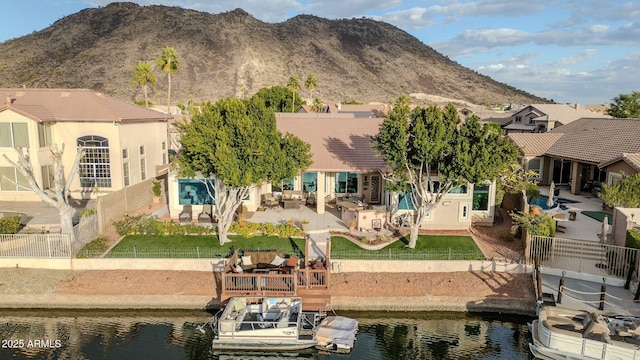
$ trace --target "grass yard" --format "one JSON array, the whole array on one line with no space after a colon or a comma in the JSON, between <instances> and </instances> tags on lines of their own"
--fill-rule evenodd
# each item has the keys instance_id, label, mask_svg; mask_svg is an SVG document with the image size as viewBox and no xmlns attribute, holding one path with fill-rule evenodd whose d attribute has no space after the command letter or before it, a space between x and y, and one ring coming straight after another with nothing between
<instances>
[{"instance_id":1,"label":"grass yard","mask_svg":"<svg viewBox=\"0 0 640 360\"><path fill-rule=\"evenodd\" d=\"M271 250L280 251L292 255L304 253L305 240L297 238L285 238L262 236L247 237L237 236L228 236L233 241L220 246L217 236L206 235L198 236L160 236L133 235L123 238L105 257L125 257L158 258L168 257L185 258L229 257L235 250Z\"/></svg>"},{"instance_id":2,"label":"grass yard","mask_svg":"<svg viewBox=\"0 0 640 360\"><path fill-rule=\"evenodd\" d=\"M427 235L419 235L415 250L406 247L409 241L408 236L400 239L380 250L367 250L363 249L346 238L339 236L332 237L331 244L331 258L369 259L381 259L385 258L402 259L447 260L485 260L484 256L471 237L467 236Z\"/></svg>"}]
</instances>

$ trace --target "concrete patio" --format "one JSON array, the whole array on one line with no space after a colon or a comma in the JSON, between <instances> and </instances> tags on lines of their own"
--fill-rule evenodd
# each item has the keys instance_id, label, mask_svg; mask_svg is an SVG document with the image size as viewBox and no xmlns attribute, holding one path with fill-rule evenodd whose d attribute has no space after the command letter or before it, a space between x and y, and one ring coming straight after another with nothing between
<instances>
[{"instance_id":1,"label":"concrete patio","mask_svg":"<svg viewBox=\"0 0 640 360\"><path fill-rule=\"evenodd\" d=\"M285 209L280 206L272 208L267 208L263 211L255 211L247 220L252 222L263 223L267 222L277 224L285 223L289 220L293 219L300 226L300 221L304 219L308 221L308 232L313 233L324 232L334 230L347 230L348 226L340 219L340 211L330 205L325 205L325 214L318 214L315 210L315 204L312 209L310 206L304 205L297 209Z\"/></svg>"},{"instance_id":2,"label":"concrete patio","mask_svg":"<svg viewBox=\"0 0 640 360\"><path fill-rule=\"evenodd\" d=\"M556 233L556 237L581 240L600 241L598 234L601 234L602 223L581 213L583 211L602 211L602 200L589 194L581 195L571 195L567 188L559 187L555 188L560 190L559 198L571 200L577 202L564 204L568 209L562 212L574 211L576 214L576 219L571 221L563 221L558 224L564 227L563 232ZM541 187L540 190L541 195L549 196L549 186Z\"/></svg>"}]
</instances>

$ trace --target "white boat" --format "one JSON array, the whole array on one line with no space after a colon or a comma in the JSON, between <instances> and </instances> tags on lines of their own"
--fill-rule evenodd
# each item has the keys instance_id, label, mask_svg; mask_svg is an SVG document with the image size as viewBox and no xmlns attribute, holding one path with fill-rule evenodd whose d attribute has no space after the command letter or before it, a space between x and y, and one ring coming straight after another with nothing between
<instances>
[{"instance_id":1,"label":"white boat","mask_svg":"<svg viewBox=\"0 0 640 360\"><path fill-rule=\"evenodd\" d=\"M529 346L531 351L537 358L544 359L640 359L640 318L631 316L613 315L582 309L559 306L545 306L539 309L538 319L533 321L530 325L533 341Z\"/></svg>"},{"instance_id":2,"label":"white boat","mask_svg":"<svg viewBox=\"0 0 640 360\"><path fill-rule=\"evenodd\" d=\"M212 343L213 350L268 351L290 351L306 349L318 345L318 341L315 336L322 319L326 317L326 313L316 312L302 312L302 300L297 297L234 297L228 300L226 307L212 319L212 327L214 331L214 337ZM340 348L344 347L342 338L348 336L345 331L335 331L339 338ZM333 342L333 338L326 338L321 339L326 342L327 349L331 349ZM355 339L355 331L357 331L357 321L352 335ZM341 321L338 325L346 323Z\"/></svg>"}]
</instances>

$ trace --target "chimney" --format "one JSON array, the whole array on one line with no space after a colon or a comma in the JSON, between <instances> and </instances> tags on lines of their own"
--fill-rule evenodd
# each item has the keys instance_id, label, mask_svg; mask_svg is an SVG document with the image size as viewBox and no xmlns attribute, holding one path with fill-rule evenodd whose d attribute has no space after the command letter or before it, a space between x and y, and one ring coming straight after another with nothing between
<instances>
[{"instance_id":1,"label":"chimney","mask_svg":"<svg viewBox=\"0 0 640 360\"><path fill-rule=\"evenodd\" d=\"M9 96L7 96L6 99L5 104L7 105L11 105L15 99L13 99Z\"/></svg>"},{"instance_id":2,"label":"chimney","mask_svg":"<svg viewBox=\"0 0 640 360\"><path fill-rule=\"evenodd\" d=\"M336 106L338 110L341 110L341 103L337 103Z\"/></svg>"},{"instance_id":3,"label":"chimney","mask_svg":"<svg viewBox=\"0 0 640 360\"><path fill-rule=\"evenodd\" d=\"M580 107L580 104L576 103L575 104L574 106L577 111Z\"/></svg>"}]
</instances>

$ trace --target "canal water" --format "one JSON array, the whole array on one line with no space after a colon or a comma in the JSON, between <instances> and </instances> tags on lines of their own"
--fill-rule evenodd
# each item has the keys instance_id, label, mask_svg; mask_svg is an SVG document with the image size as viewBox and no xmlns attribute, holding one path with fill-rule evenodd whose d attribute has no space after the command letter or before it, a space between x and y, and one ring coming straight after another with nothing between
<instances>
[{"instance_id":1,"label":"canal water","mask_svg":"<svg viewBox=\"0 0 640 360\"><path fill-rule=\"evenodd\" d=\"M192 311L83 312L73 311L59 312L1 311L0 316L0 359L119 359L332 359L533 359L527 345L530 338L527 323L531 318L526 317L456 313L396 313L342 312L338 314L355 318L359 321L359 330L354 350L349 355L320 353L315 350L297 354L218 354L211 351L212 334L208 326L203 334L199 329L199 325L204 324L210 315L206 312Z\"/></svg>"}]
</instances>

